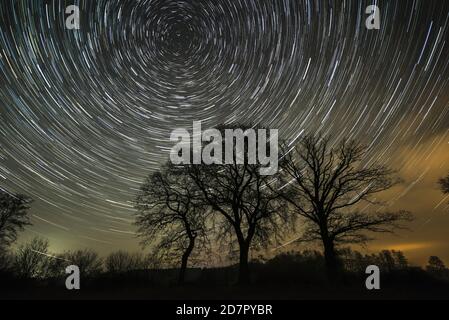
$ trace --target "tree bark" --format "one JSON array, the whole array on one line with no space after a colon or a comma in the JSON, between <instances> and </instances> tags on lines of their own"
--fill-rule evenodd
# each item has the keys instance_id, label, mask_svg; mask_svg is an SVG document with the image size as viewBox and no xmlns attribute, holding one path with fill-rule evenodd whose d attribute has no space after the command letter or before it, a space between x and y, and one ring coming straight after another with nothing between
<instances>
[{"instance_id":1,"label":"tree bark","mask_svg":"<svg viewBox=\"0 0 449 320\"><path fill-rule=\"evenodd\" d=\"M195 238L189 238L189 244L187 248L183 254L182 257L181 261L181 265L178 278L178 285L180 285L184 284L185 280L185 276L187 268L188 260L190 255L193 250L195 241Z\"/></svg>"}]
</instances>

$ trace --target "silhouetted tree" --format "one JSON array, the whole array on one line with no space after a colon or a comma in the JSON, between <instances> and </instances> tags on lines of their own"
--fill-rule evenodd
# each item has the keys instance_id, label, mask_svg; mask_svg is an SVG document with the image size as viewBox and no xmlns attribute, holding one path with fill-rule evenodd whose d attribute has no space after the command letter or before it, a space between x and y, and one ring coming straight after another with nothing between
<instances>
[{"instance_id":1,"label":"silhouetted tree","mask_svg":"<svg viewBox=\"0 0 449 320\"><path fill-rule=\"evenodd\" d=\"M18 249L15 254L13 264L14 270L20 277L29 278L45 278L47 275L48 269L50 262L50 256L48 252L49 245L47 240L37 237L35 237L29 242L20 245Z\"/></svg>"},{"instance_id":2,"label":"silhouetted tree","mask_svg":"<svg viewBox=\"0 0 449 320\"><path fill-rule=\"evenodd\" d=\"M392 250L395 261L396 268L401 270L405 269L409 267L409 264L407 259L402 251L398 251Z\"/></svg>"},{"instance_id":3,"label":"silhouetted tree","mask_svg":"<svg viewBox=\"0 0 449 320\"><path fill-rule=\"evenodd\" d=\"M425 270L434 276L440 278L444 278L448 277L449 273L449 271L446 267L444 263L439 257L435 256L430 256Z\"/></svg>"},{"instance_id":4,"label":"silhouetted tree","mask_svg":"<svg viewBox=\"0 0 449 320\"><path fill-rule=\"evenodd\" d=\"M410 213L404 211L396 212L370 212L357 206L363 201L370 204L380 204L372 198L373 195L390 188L398 182L389 168L362 160L367 149L353 141L344 140L336 146L331 146L328 138L309 135L302 138L296 147L283 150L284 156L280 164L284 174L285 184L280 193L289 203L294 213L304 218L306 223L304 236L300 240L309 241L320 240L323 245L327 272L330 279L335 281L339 266L335 248L336 244L361 243L371 240L365 232L391 232L396 228L401 227L400 222L412 219Z\"/></svg>"},{"instance_id":5,"label":"silhouetted tree","mask_svg":"<svg viewBox=\"0 0 449 320\"><path fill-rule=\"evenodd\" d=\"M141 253L129 253L125 251L118 251L110 254L105 260L105 267L106 271L114 273L124 273L129 271L147 269L148 263Z\"/></svg>"},{"instance_id":6,"label":"silhouetted tree","mask_svg":"<svg viewBox=\"0 0 449 320\"><path fill-rule=\"evenodd\" d=\"M23 195L10 193L0 188L0 254L8 246L16 240L18 231L24 230L24 227L31 224L27 215L27 213L31 199Z\"/></svg>"},{"instance_id":7,"label":"silhouetted tree","mask_svg":"<svg viewBox=\"0 0 449 320\"><path fill-rule=\"evenodd\" d=\"M444 178L441 178L439 181L440 187L443 193L449 193L449 175Z\"/></svg>"},{"instance_id":8,"label":"silhouetted tree","mask_svg":"<svg viewBox=\"0 0 449 320\"><path fill-rule=\"evenodd\" d=\"M50 257L47 269L47 277L52 278L61 278L66 277L66 273L65 271L67 266L74 264L64 258L64 253L61 254L58 254L50 255Z\"/></svg>"},{"instance_id":9,"label":"silhouetted tree","mask_svg":"<svg viewBox=\"0 0 449 320\"><path fill-rule=\"evenodd\" d=\"M207 244L206 223L206 209L197 196L197 189L183 169L168 163L161 170L150 175L146 181L141 187L135 206L138 211L136 221L139 235L143 238L142 245L154 245L155 254L161 259L170 260L176 259L181 255L181 261L178 281L181 285L184 281L189 258L196 245L204 250Z\"/></svg>"},{"instance_id":10,"label":"silhouetted tree","mask_svg":"<svg viewBox=\"0 0 449 320\"><path fill-rule=\"evenodd\" d=\"M67 251L57 256L60 261L65 261L61 264L64 265L63 272L67 266L71 265L75 265L79 267L80 272L81 276L86 277L95 277L103 271L103 259L99 257L98 253L92 250L88 249L83 249L81 250Z\"/></svg>"},{"instance_id":11,"label":"silhouetted tree","mask_svg":"<svg viewBox=\"0 0 449 320\"><path fill-rule=\"evenodd\" d=\"M239 284L246 284L250 283L249 256L250 248L255 243L260 246L266 246L273 240L282 235L281 231L286 225L287 216L283 199L271 191L267 185L276 181L278 175L262 175L260 170L265 167L259 162L249 161L251 155L257 154L262 145L257 138L253 137L257 141L256 146L248 145L249 127L243 125L221 126L217 128L222 137L221 143L214 141L216 148L209 153L219 159L225 159L226 143L234 142L233 157L226 162L218 160L211 164L203 163L186 165L190 176L200 191L202 199L212 209L219 228L219 237L226 240L228 235L237 241L239 249L239 271L238 280ZM226 130L234 130L242 135L246 133L242 148L237 149L238 138L226 139ZM270 146L268 142L264 147L266 151L270 153ZM264 128L254 127L255 131Z\"/></svg>"},{"instance_id":12,"label":"silhouetted tree","mask_svg":"<svg viewBox=\"0 0 449 320\"><path fill-rule=\"evenodd\" d=\"M65 272L67 266L71 265L75 265L79 267L81 276L86 277L94 277L100 274L103 270L103 259L99 257L97 253L92 250L87 249L68 251L58 254L49 254L50 260L47 269L47 275L50 277L55 277L59 278L67 276Z\"/></svg>"},{"instance_id":13,"label":"silhouetted tree","mask_svg":"<svg viewBox=\"0 0 449 320\"><path fill-rule=\"evenodd\" d=\"M396 269L396 265L395 260L393 254L393 252L389 250L382 250L379 254L379 261L380 263L378 264L381 269L382 270L386 270L384 271L390 272Z\"/></svg>"}]
</instances>

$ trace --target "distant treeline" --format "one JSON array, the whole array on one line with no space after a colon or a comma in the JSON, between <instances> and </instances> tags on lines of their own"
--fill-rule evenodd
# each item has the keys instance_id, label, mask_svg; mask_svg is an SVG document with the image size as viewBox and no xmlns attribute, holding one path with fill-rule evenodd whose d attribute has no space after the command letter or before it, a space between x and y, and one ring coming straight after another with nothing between
<instances>
[{"instance_id":1,"label":"distant treeline","mask_svg":"<svg viewBox=\"0 0 449 320\"><path fill-rule=\"evenodd\" d=\"M112 280L122 282L127 285L173 284L177 282L178 270L174 268L160 268L151 255L145 255L141 253L130 253L123 251L117 251L103 258L94 251L90 250L78 250L57 254L50 252L48 241L41 238L34 238L30 242L22 244L16 251L1 255L0 264L0 273L3 283L13 285L19 282L36 281L44 284L52 283L63 287L66 276L65 267L73 264L78 266L83 280L93 283ZM371 254L364 254L349 248L345 248L338 251L338 255L343 267L343 279L352 282L366 277L365 270L368 265L375 265L380 268L382 277L408 276L409 280L418 278L442 281L449 281L449 272L442 260L435 256L430 257L427 265L424 269L410 265L402 251L386 250ZM270 259L259 258L251 260L250 264L253 271L252 278L253 283L275 284L299 283L313 285L326 283L325 260L321 252L314 250L284 252ZM186 276L187 282L214 285L229 285L235 283L238 279L238 265L232 265L222 268L195 268L187 269Z\"/></svg>"}]
</instances>

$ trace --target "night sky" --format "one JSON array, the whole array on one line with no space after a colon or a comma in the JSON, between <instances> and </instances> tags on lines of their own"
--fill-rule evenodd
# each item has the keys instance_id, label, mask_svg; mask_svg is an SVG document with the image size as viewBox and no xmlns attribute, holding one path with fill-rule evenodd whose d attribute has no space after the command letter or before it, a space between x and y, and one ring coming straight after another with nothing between
<instances>
[{"instance_id":1,"label":"night sky","mask_svg":"<svg viewBox=\"0 0 449 320\"><path fill-rule=\"evenodd\" d=\"M168 158L170 132L177 127L191 128L193 121L203 121L203 128L225 123L250 121L279 129L281 138L294 139L306 133L321 131L338 139L344 136L357 139L371 147L365 162L382 161L399 170L404 183L382 195L390 208L411 210L417 218L408 231L402 231L396 236L381 235L367 250L402 249L413 262L422 264L430 254L437 254L449 264L449 199L438 190L437 179L449 172L449 1L402 1L232 0L195 1L147 0L83 1L1 0L0 8L0 187L30 196L35 200L30 213L33 224L21 237L21 242L37 235L48 238L53 251L89 247L104 253L119 249L139 250L135 234L133 201L142 179ZM72 4L80 6L80 30L65 29L65 8ZM380 30L367 30L365 8L371 4L380 6Z\"/></svg>"}]
</instances>

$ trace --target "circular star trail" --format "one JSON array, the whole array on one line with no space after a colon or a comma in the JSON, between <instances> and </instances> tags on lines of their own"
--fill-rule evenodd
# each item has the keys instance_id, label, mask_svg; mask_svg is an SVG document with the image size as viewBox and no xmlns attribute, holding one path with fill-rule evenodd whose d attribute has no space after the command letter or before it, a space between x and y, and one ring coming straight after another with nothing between
<instances>
[{"instance_id":1,"label":"circular star trail","mask_svg":"<svg viewBox=\"0 0 449 320\"><path fill-rule=\"evenodd\" d=\"M447 169L447 157L449 114L449 4L445 1L386 1L238 0L195 1L148 0L130 1L25 1L3 0L0 5L0 187L26 194L35 200L32 210L33 226L26 232L47 237L56 249L88 246L106 250L135 246L132 202L143 178L168 158L170 132L177 127L191 128L192 121L203 121L203 128L225 123L250 121L279 129L282 137L293 140L305 133L321 131L338 139L344 136L361 140L371 148L366 161L382 161L413 170L417 164L433 159L434 167L407 176L405 191L391 197L398 200L435 168ZM80 30L72 30L65 28L65 8L73 3L80 8ZM380 11L380 30L367 30L365 7L377 3Z\"/></svg>"}]
</instances>

